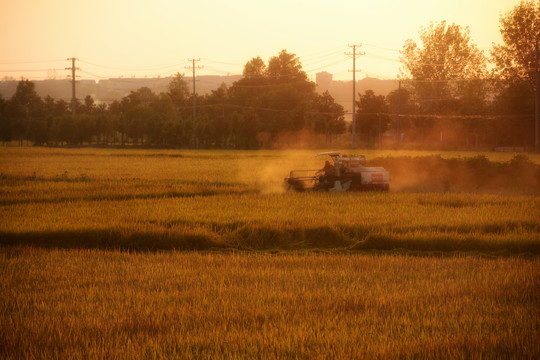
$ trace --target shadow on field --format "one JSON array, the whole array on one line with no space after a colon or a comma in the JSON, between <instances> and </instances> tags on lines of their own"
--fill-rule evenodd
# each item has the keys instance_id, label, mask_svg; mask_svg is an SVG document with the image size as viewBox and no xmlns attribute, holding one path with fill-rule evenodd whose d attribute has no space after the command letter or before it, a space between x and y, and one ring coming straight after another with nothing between
<instances>
[{"instance_id":1,"label":"shadow on field","mask_svg":"<svg viewBox=\"0 0 540 360\"><path fill-rule=\"evenodd\" d=\"M346 228L340 229L325 227L281 230L237 224L229 229L203 228L177 232L122 233L116 230L89 230L67 231L31 232L16 233L12 232L0 232L0 247L15 246L29 246L41 248L82 249L97 249L131 251L153 251L166 250L193 251L227 251L231 250L252 251L323 251L336 252L381 251L406 251L429 255L431 253L474 252L508 255L526 254L535 256L540 255L540 243L538 239L508 235L499 232L500 228L490 228L478 236L472 235L465 230L447 233L442 232L431 235L396 234L390 235L371 233L366 228ZM537 224L524 225L537 230Z\"/></svg>"},{"instance_id":2,"label":"shadow on field","mask_svg":"<svg viewBox=\"0 0 540 360\"><path fill-rule=\"evenodd\" d=\"M257 190L245 189L218 190L208 189L203 190L191 191L171 191L153 192L134 194L101 194L90 196L83 193L79 196L67 196L48 198L0 199L0 206L10 206L34 204L56 204L78 202L111 201L151 200L156 199L192 198L197 197L209 197L221 195L230 195L253 194L257 193Z\"/></svg>"},{"instance_id":3,"label":"shadow on field","mask_svg":"<svg viewBox=\"0 0 540 360\"><path fill-rule=\"evenodd\" d=\"M135 194L121 195L105 195L89 196L85 195L80 197L75 196L39 199L10 199L4 200L0 199L0 206L9 206L31 204L57 204L69 202L74 202L78 201L82 202L103 201L119 201L142 200L153 199L176 198L208 197L226 194L239 194L243 192L226 192L214 190L202 190L204 191L192 192L172 191L156 193ZM247 191L243 193L248 193Z\"/></svg>"},{"instance_id":4,"label":"shadow on field","mask_svg":"<svg viewBox=\"0 0 540 360\"><path fill-rule=\"evenodd\" d=\"M220 248L224 248L227 246L213 242L208 236L195 234L168 235L166 234L144 233L134 233L126 235L114 230L82 230L78 231L60 231L15 233L5 232L0 232L0 246L7 246L20 245L47 248L83 249L138 250L142 251L161 250L204 250Z\"/></svg>"}]
</instances>

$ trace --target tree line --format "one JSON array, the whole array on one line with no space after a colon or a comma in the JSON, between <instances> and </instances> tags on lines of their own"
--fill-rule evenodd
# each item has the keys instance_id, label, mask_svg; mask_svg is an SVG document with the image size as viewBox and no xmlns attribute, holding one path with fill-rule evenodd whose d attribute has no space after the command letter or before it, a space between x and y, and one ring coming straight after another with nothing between
<instances>
[{"instance_id":1,"label":"tree line","mask_svg":"<svg viewBox=\"0 0 540 360\"><path fill-rule=\"evenodd\" d=\"M346 130L343 107L335 102L328 92L318 94L314 83L310 81L302 68L298 57L283 50L265 64L259 56L246 64L243 78L229 87L222 84L219 88L204 96L196 95L196 116L193 109L193 97L183 76L178 73L173 77L166 92L156 94L146 87L142 87L108 106L95 104L92 97L88 96L76 105L76 117L70 114L69 104L63 100L55 100L48 96L44 99L39 98L32 81L22 79L18 84L15 94L7 101L0 98L0 137L1 142L29 140L38 145L86 144L122 144L186 147L255 148L265 146L279 135L296 132L305 129L329 142L334 141Z\"/></svg>"},{"instance_id":2,"label":"tree line","mask_svg":"<svg viewBox=\"0 0 540 360\"><path fill-rule=\"evenodd\" d=\"M535 142L535 76L537 71L538 43L540 39L540 1L523 1L507 13L500 16L500 30L504 43L493 47L487 57L472 41L468 28L444 22L432 23L420 29L419 42L408 39L399 54L402 65L400 76L402 88L393 91L385 97L376 95L370 91L360 94L357 113L358 124L365 143L372 144L381 139L380 135L389 129L394 139L425 144L453 145L463 147L477 147L516 146L533 149Z\"/></svg>"},{"instance_id":3,"label":"tree line","mask_svg":"<svg viewBox=\"0 0 540 360\"><path fill-rule=\"evenodd\" d=\"M96 104L90 95L76 104L76 116L72 116L70 106L66 101L39 97L32 82L21 79L11 100L0 97L0 142L29 141L38 145L91 144L210 148L259 148L281 143L294 146L307 139L318 144L343 144L351 138L343 136L351 130L344 119L345 111L328 92L317 94L316 86L302 69L300 59L284 49L266 63L258 56L245 63L242 78L228 87L224 84L205 96L196 94L194 99L183 76L178 73L173 77L166 92L156 94L145 86L108 105ZM540 37L536 25L540 20L540 1L523 1L499 19L504 45L494 45L489 58L473 43L467 27L439 22L420 29L420 43L408 39L401 51L400 87L386 96L378 95L369 90L358 96L356 118L357 135L361 144L369 146L383 145L383 140L393 143L430 144L476 147L511 146L533 147L534 141L534 119L536 43Z\"/></svg>"}]
</instances>

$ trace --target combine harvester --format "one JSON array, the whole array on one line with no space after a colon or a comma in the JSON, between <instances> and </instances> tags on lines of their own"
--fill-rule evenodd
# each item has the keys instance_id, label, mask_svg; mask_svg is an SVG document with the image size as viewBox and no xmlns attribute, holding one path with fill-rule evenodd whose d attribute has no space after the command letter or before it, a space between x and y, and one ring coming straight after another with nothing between
<instances>
[{"instance_id":1,"label":"combine harvester","mask_svg":"<svg viewBox=\"0 0 540 360\"><path fill-rule=\"evenodd\" d=\"M333 164L327 161L323 169L317 170L295 170L291 171L289 177L285 178L285 184L288 190L305 191L389 191L389 172L381 167L365 167L366 158L362 155L356 156L342 154L339 152L318 153L317 156L323 156L327 155L331 157Z\"/></svg>"}]
</instances>

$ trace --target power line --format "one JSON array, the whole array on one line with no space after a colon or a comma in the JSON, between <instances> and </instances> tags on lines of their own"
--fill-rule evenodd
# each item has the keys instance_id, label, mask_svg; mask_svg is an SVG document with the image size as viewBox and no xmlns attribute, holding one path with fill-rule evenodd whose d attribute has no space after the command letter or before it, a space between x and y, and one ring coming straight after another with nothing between
<instances>
[{"instance_id":1,"label":"power line","mask_svg":"<svg viewBox=\"0 0 540 360\"><path fill-rule=\"evenodd\" d=\"M199 108L214 107L224 107L222 106L237 108L252 110L264 111L275 112L280 112L289 113L297 111L296 109L282 109L272 108L258 107L242 105L230 104L223 104L214 104L200 105ZM304 111L305 114L309 114L332 115L341 115L347 113L335 112L328 112L308 111ZM187 110L187 107L183 108Z\"/></svg>"},{"instance_id":2,"label":"power line","mask_svg":"<svg viewBox=\"0 0 540 360\"><path fill-rule=\"evenodd\" d=\"M450 63L446 62L438 63L430 63L414 62L415 65L424 66L444 67L445 66L455 66L464 65L464 63L458 62L454 62ZM367 53L364 55L371 57L373 57L391 62L402 63L402 61L398 59L385 56L383 56L371 53Z\"/></svg>"},{"instance_id":3,"label":"power line","mask_svg":"<svg viewBox=\"0 0 540 360\"><path fill-rule=\"evenodd\" d=\"M64 69L57 68L55 69L29 69L11 70L0 70L0 72L37 72L53 70L62 70Z\"/></svg>"},{"instance_id":4,"label":"power line","mask_svg":"<svg viewBox=\"0 0 540 360\"><path fill-rule=\"evenodd\" d=\"M83 60L78 60L84 63L89 65L96 66L102 68L115 70L126 71L141 71L154 70L165 69L173 67L177 67L188 63L188 61L180 61L182 62L176 61L171 63L160 65L154 65L138 67L131 68L127 67L117 67L97 64Z\"/></svg>"},{"instance_id":5,"label":"power line","mask_svg":"<svg viewBox=\"0 0 540 360\"><path fill-rule=\"evenodd\" d=\"M380 59L392 62L396 62L401 63L401 61L397 59L392 58L384 56L382 56L370 53L366 53L366 56L374 57Z\"/></svg>"},{"instance_id":6,"label":"power line","mask_svg":"<svg viewBox=\"0 0 540 360\"><path fill-rule=\"evenodd\" d=\"M80 70L81 73L86 74L91 76L96 77L100 79L107 79L107 77L92 73L93 72L89 72L85 70Z\"/></svg>"},{"instance_id":7,"label":"power line","mask_svg":"<svg viewBox=\"0 0 540 360\"><path fill-rule=\"evenodd\" d=\"M327 56L329 54L334 54L341 53L343 50L343 46L339 46L334 48L315 53L304 57L304 60L307 60L308 62L314 59Z\"/></svg>"},{"instance_id":8,"label":"power line","mask_svg":"<svg viewBox=\"0 0 540 360\"><path fill-rule=\"evenodd\" d=\"M528 118L531 116L529 115L518 114L502 115L484 114L462 115L449 115L427 114L402 114L390 113L384 112L386 113L360 113L361 116L386 116L406 118L424 118L447 119L478 119L476 120L488 119L492 120L499 119ZM230 107L251 110L275 112L291 113L297 111L296 109L283 109L260 107L231 104L220 104L213 104L199 105L199 108L220 107ZM331 112L309 111L304 111L305 114L336 115L347 115L352 113L347 111L343 112ZM187 109L190 107L184 107L181 109Z\"/></svg>"},{"instance_id":9,"label":"power line","mask_svg":"<svg viewBox=\"0 0 540 360\"><path fill-rule=\"evenodd\" d=\"M238 66L242 66L245 64L236 63L224 62L210 59L206 58L202 58L203 61L208 62L220 64L225 65Z\"/></svg>"},{"instance_id":10,"label":"power line","mask_svg":"<svg viewBox=\"0 0 540 360\"><path fill-rule=\"evenodd\" d=\"M308 73L316 71L333 66L344 62L349 60L347 58L343 58L333 63L318 67L313 69L307 70L304 71L307 73Z\"/></svg>"},{"instance_id":11,"label":"power line","mask_svg":"<svg viewBox=\"0 0 540 360\"><path fill-rule=\"evenodd\" d=\"M403 78L405 79L400 79L405 82L418 83L442 83L463 82L469 82L476 81L489 82L493 82L498 81L497 79L483 78L472 78L450 79L423 79L425 80L417 79L409 79Z\"/></svg>"},{"instance_id":12,"label":"power line","mask_svg":"<svg viewBox=\"0 0 540 360\"><path fill-rule=\"evenodd\" d=\"M463 115L449 115L427 114L407 114L385 113L361 113L358 115L365 116L384 116L414 118L424 118L447 119L479 119L477 120L486 119L494 120L497 119L503 119L526 118L530 118L532 115L517 114L499 115L485 114Z\"/></svg>"},{"instance_id":13,"label":"power line","mask_svg":"<svg viewBox=\"0 0 540 360\"><path fill-rule=\"evenodd\" d=\"M211 67L208 67L207 65L206 69L208 69L208 70L224 74L228 74L231 72L227 71L221 70Z\"/></svg>"},{"instance_id":14,"label":"power line","mask_svg":"<svg viewBox=\"0 0 540 360\"><path fill-rule=\"evenodd\" d=\"M395 52L400 52L400 50L391 48L383 47L371 44L368 44L364 43L364 46L372 47L375 48L388 51Z\"/></svg>"},{"instance_id":15,"label":"power line","mask_svg":"<svg viewBox=\"0 0 540 360\"><path fill-rule=\"evenodd\" d=\"M333 55L330 57L319 60L303 65L303 67L308 68L315 66L318 64L322 63L326 63L331 61L335 63L337 60L338 64L341 60L346 60L349 58L344 57L342 52L341 54ZM329 64L331 65L325 65L327 66L331 66L334 64Z\"/></svg>"},{"instance_id":16,"label":"power line","mask_svg":"<svg viewBox=\"0 0 540 360\"><path fill-rule=\"evenodd\" d=\"M340 51L341 52L336 52L326 56L323 56L317 59L315 59L308 61L304 61L303 66L305 67L309 67L319 63L328 61L339 56L341 58L343 57L343 53Z\"/></svg>"},{"instance_id":17,"label":"power line","mask_svg":"<svg viewBox=\"0 0 540 360\"><path fill-rule=\"evenodd\" d=\"M99 78L101 80L106 80L110 79L135 82L146 79L155 79L172 77L173 74L179 72L176 70L166 72L157 74L145 75L142 77L124 77L124 75L116 76L106 75L102 75L91 72L85 71L80 71L88 75Z\"/></svg>"},{"instance_id":18,"label":"power line","mask_svg":"<svg viewBox=\"0 0 540 360\"><path fill-rule=\"evenodd\" d=\"M32 64L49 63L56 62L65 61L65 59L54 59L52 60L40 60L30 61L10 62L0 62L0 65L11 65L28 64Z\"/></svg>"}]
</instances>

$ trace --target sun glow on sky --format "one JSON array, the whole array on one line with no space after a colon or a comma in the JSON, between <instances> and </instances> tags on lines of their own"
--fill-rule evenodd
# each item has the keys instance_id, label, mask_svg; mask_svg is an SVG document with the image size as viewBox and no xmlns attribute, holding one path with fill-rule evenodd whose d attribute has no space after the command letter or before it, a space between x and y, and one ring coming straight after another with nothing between
<instances>
[{"instance_id":1,"label":"sun glow on sky","mask_svg":"<svg viewBox=\"0 0 540 360\"><path fill-rule=\"evenodd\" d=\"M0 77L42 79L54 77L63 79L69 72L64 68L72 66L67 57L77 57L81 78L96 79L122 76L151 77L172 75L177 72L190 74L188 59L202 59L197 64L205 67L197 73L203 75L241 74L245 62L258 55L265 61L284 49L299 56L305 71L313 78L317 72L326 71L334 74L334 79L351 80L352 60L343 53L351 51L347 44L364 44L360 49L366 54L357 58L358 78L364 77L395 78L400 70L399 52L408 38L417 39L420 28L441 20L469 27L472 41L488 55L492 44L502 42L499 30L499 16L518 4L519 0L369 0L258 0L208 0L204 1L164 0L145 1L131 0L0 0Z\"/></svg>"}]
</instances>

